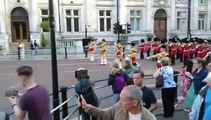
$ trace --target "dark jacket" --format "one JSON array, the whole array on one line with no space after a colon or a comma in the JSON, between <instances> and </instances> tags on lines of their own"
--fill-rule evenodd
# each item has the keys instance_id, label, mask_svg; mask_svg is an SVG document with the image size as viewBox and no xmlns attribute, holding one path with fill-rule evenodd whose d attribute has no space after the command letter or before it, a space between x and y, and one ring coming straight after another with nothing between
<instances>
[{"instance_id":1,"label":"dark jacket","mask_svg":"<svg viewBox=\"0 0 211 120\"><path fill-rule=\"evenodd\" d=\"M95 95L92 85L93 87L93 83L88 79L82 79L80 80L79 80L77 84L75 86L75 92L79 95L83 95L84 99L88 102L86 103L96 106L98 106L98 100L96 94Z\"/></svg>"},{"instance_id":2,"label":"dark jacket","mask_svg":"<svg viewBox=\"0 0 211 120\"><path fill-rule=\"evenodd\" d=\"M108 79L108 85L112 85L113 94L119 94L119 93L116 89L115 79L115 75L119 74L123 74L125 79L125 83L128 84L129 77L128 76L125 72L119 69L114 69L114 67L111 71L111 72Z\"/></svg>"},{"instance_id":3,"label":"dark jacket","mask_svg":"<svg viewBox=\"0 0 211 120\"><path fill-rule=\"evenodd\" d=\"M199 92L202 88L203 87L207 84L206 83L202 81L207 77L208 73L208 70L205 68L204 68L199 72L197 74L197 70L193 72L193 76L194 88L195 95L198 95Z\"/></svg>"}]
</instances>

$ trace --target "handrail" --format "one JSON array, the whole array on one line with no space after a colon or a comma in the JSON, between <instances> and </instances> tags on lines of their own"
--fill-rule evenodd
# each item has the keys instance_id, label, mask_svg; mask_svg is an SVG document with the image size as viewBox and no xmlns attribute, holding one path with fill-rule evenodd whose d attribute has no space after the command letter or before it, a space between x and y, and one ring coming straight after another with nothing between
<instances>
[{"instance_id":1,"label":"handrail","mask_svg":"<svg viewBox=\"0 0 211 120\"><path fill-rule=\"evenodd\" d=\"M77 107L76 109L65 118L62 120L68 120L68 118L76 112L79 108Z\"/></svg>"},{"instance_id":2,"label":"handrail","mask_svg":"<svg viewBox=\"0 0 211 120\"><path fill-rule=\"evenodd\" d=\"M77 96L75 95L73 96L72 96L64 102L52 110L51 111L50 113L52 114L54 112L58 109L62 107L63 105L67 103L71 100Z\"/></svg>"}]
</instances>

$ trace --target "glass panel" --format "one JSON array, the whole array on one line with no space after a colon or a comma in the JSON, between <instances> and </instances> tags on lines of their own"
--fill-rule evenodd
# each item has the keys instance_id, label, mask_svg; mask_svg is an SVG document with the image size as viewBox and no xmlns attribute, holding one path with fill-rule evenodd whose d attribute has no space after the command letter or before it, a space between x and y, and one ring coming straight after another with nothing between
<instances>
[{"instance_id":1,"label":"glass panel","mask_svg":"<svg viewBox=\"0 0 211 120\"><path fill-rule=\"evenodd\" d=\"M16 33L16 39L20 39L20 30L19 23L15 22L14 25L14 26Z\"/></svg>"},{"instance_id":2,"label":"glass panel","mask_svg":"<svg viewBox=\"0 0 211 120\"><path fill-rule=\"evenodd\" d=\"M199 19L198 24L198 29L201 30L201 26L200 28L201 24L200 26L201 23Z\"/></svg>"},{"instance_id":3,"label":"glass panel","mask_svg":"<svg viewBox=\"0 0 211 120\"><path fill-rule=\"evenodd\" d=\"M137 18L136 23L136 30L139 31L140 31L140 23L141 19L139 18Z\"/></svg>"},{"instance_id":4,"label":"glass panel","mask_svg":"<svg viewBox=\"0 0 211 120\"><path fill-rule=\"evenodd\" d=\"M27 39L27 28L26 30L27 26L26 28L26 23L23 22L21 25L22 25L23 33L23 39Z\"/></svg>"},{"instance_id":5,"label":"glass panel","mask_svg":"<svg viewBox=\"0 0 211 120\"><path fill-rule=\"evenodd\" d=\"M141 11L137 11L137 16L141 16Z\"/></svg>"},{"instance_id":6,"label":"glass panel","mask_svg":"<svg viewBox=\"0 0 211 120\"><path fill-rule=\"evenodd\" d=\"M177 16L180 17L181 17L181 12L177 12Z\"/></svg>"},{"instance_id":7,"label":"glass panel","mask_svg":"<svg viewBox=\"0 0 211 120\"><path fill-rule=\"evenodd\" d=\"M47 21L48 21L48 18L44 17L42 18L42 22Z\"/></svg>"},{"instance_id":8,"label":"glass panel","mask_svg":"<svg viewBox=\"0 0 211 120\"><path fill-rule=\"evenodd\" d=\"M204 19L204 15L199 15L199 19Z\"/></svg>"},{"instance_id":9,"label":"glass panel","mask_svg":"<svg viewBox=\"0 0 211 120\"><path fill-rule=\"evenodd\" d=\"M181 19L177 19L177 30L180 30L180 23Z\"/></svg>"},{"instance_id":10,"label":"glass panel","mask_svg":"<svg viewBox=\"0 0 211 120\"><path fill-rule=\"evenodd\" d=\"M74 18L74 30L75 32L79 32L79 18Z\"/></svg>"},{"instance_id":11,"label":"glass panel","mask_svg":"<svg viewBox=\"0 0 211 120\"><path fill-rule=\"evenodd\" d=\"M107 18L107 31L111 31L111 18Z\"/></svg>"},{"instance_id":12,"label":"glass panel","mask_svg":"<svg viewBox=\"0 0 211 120\"><path fill-rule=\"evenodd\" d=\"M48 10L41 10L41 14L44 15L48 15Z\"/></svg>"},{"instance_id":13,"label":"glass panel","mask_svg":"<svg viewBox=\"0 0 211 120\"><path fill-rule=\"evenodd\" d=\"M66 15L70 15L69 16L71 15L71 10L66 10Z\"/></svg>"},{"instance_id":14,"label":"glass panel","mask_svg":"<svg viewBox=\"0 0 211 120\"><path fill-rule=\"evenodd\" d=\"M135 10L131 10L130 12L130 16L135 16Z\"/></svg>"},{"instance_id":15,"label":"glass panel","mask_svg":"<svg viewBox=\"0 0 211 120\"><path fill-rule=\"evenodd\" d=\"M131 27L131 31L134 31L135 21L135 19L133 18L130 19Z\"/></svg>"},{"instance_id":16,"label":"glass panel","mask_svg":"<svg viewBox=\"0 0 211 120\"><path fill-rule=\"evenodd\" d=\"M74 12L74 16L79 16L79 11L77 10L72 11Z\"/></svg>"},{"instance_id":17,"label":"glass panel","mask_svg":"<svg viewBox=\"0 0 211 120\"><path fill-rule=\"evenodd\" d=\"M15 8L12 12L11 16L28 16L28 14L26 10L24 8L18 7L19 8Z\"/></svg>"},{"instance_id":18,"label":"glass panel","mask_svg":"<svg viewBox=\"0 0 211 120\"><path fill-rule=\"evenodd\" d=\"M70 32L72 31L71 26L71 18L66 18L66 21L67 31Z\"/></svg>"},{"instance_id":19,"label":"glass panel","mask_svg":"<svg viewBox=\"0 0 211 120\"><path fill-rule=\"evenodd\" d=\"M100 16L104 16L104 10L100 10L99 13Z\"/></svg>"},{"instance_id":20,"label":"glass panel","mask_svg":"<svg viewBox=\"0 0 211 120\"><path fill-rule=\"evenodd\" d=\"M109 10L106 11L106 16L111 16L111 11Z\"/></svg>"},{"instance_id":21,"label":"glass panel","mask_svg":"<svg viewBox=\"0 0 211 120\"><path fill-rule=\"evenodd\" d=\"M202 26L201 24L202 30L205 30L205 25L204 20L200 21L202 22Z\"/></svg>"},{"instance_id":22,"label":"glass panel","mask_svg":"<svg viewBox=\"0 0 211 120\"><path fill-rule=\"evenodd\" d=\"M100 31L104 31L104 18L100 18Z\"/></svg>"}]
</instances>

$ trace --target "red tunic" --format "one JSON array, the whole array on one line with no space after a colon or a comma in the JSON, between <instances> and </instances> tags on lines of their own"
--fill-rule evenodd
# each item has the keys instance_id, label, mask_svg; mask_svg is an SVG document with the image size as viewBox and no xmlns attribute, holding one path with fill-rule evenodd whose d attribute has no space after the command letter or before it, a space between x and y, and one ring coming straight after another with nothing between
<instances>
[{"instance_id":1,"label":"red tunic","mask_svg":"<svg viewBox=\"0 0 211 120\"><path fill-rule=\"evenodd\" d=\"M151 51L151 43L146 43L145 46L145 51L148 51L146 52Z\"/></svg>"},{"instance_id":2,"label":"red tunic","mask_svg":"<svg viewBox=\"0 0 211 120\"><path fill-rule=\"evenodd\" d=\"M199 46L198 49L197 56L200 58L204 58L204 54L205 54L202 46Z\"/></svg>"},{"instance_id":3,"label":"red tunic","mask_svg":"<svg viewBox=\"0 0 211 120\"><path fill-rule=\"evenodd\" d=\"M145 43L141 43L139 47L141 49L139 50L143 52L145 48Z\"/></svg>"},{"instance_id":4,"label":"red tunic","mask_svg":"<svg viewBox=\"0 0 211 120\"><path fill-rule=\"evenodd\" d=\"M195 54L196 50L196 45L194 44L193 43L190 47L190 53L191 55Z\"/></svg>"},{"instance_id":5,"label":"red tunic","mask_svg":"<svg viewBox=\"0 0 211 120\"><path fill-rule=\"evenodd\" d=\"M184 54L183 53L184 46L183 45L179 45L178 48L180 54Z\"/></svg>"},{"instance_id":6,"label":"red tunic","mask_svg":"<svg viewBox=\"0 0 211 120\"><path fill-rule=\"evenodd\" d=\"M176 43L175 45L174 43L171 47L171 55L176 55L177 51Z\"/></svg>"},{"instance_id":7,"label":"red tunic","mask_svg":"<svg viewBox=\"0 0 211 120\"><path fill-rule=\"evenodd\" d=\"M185 46L184 48L183 55L184 57L188 57L190 53L189 46Z\"/></svg>"},{"instance_id":8,"label":"red tunic","mask_svg":"<svg viewBox=\"0 0 211 120\"><path fill-rule=\"evenodd\" d=\"M152 45L153 51L158 53L159 51L159 45L160 47L159 43L153 43Z\"/></svg>"}]
</instances>

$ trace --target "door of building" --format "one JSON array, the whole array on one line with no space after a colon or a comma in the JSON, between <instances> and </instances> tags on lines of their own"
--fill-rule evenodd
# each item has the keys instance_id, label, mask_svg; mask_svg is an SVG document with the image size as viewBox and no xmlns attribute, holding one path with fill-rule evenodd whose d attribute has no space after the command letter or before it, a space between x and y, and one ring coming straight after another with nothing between
<instances>
[{"instance_id":1,"label":"door of building","mask_svg":"<svg viewBox=\"0 0 211 120\"><path fill-rule=\"evenodd\" d=\"M11 24L12 38L12 42L28 42L30 41L29 36L29 27L28 14L26 10L22 8L18 7L19 8L15 8L12 12L11 17Z\"/></svg>"},{"instance_id":2,"label":"door of building","mask_svg":"<svg viewBox=\"0 0 211 120\"><path fill-rule=\"evenodd\" d=\"M154 19L154 33L156 37L162 40L162 39L166 38L167 28L167 15L165 11L166 10L160 9L156 11Z\"/></svg>"}]
</instances>

